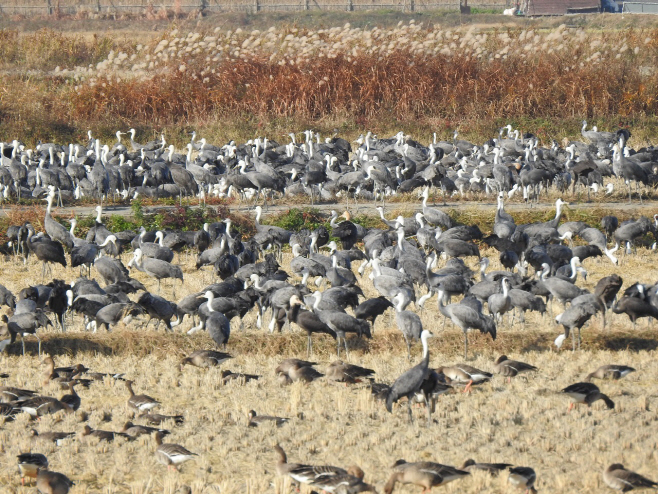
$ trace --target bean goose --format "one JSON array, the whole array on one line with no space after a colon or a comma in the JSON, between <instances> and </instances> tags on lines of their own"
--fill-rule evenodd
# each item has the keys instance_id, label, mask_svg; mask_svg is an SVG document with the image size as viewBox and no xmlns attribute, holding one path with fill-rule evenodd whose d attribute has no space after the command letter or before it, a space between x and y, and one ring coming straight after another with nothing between
<instances>
[{"instance_id":1,"label":"bean goose","mask_svg":"<svg viewBox=\"0 0 658 494\"><path fill-rule=\"evenodd\" d=\"M128 380L124 382L130 394L130 396L127 403L129 407L141 412L147 411L152 409L158 406L161 403L151 397L147 395L135 395L132 387L133 381Z\"/></svg>"},{"instance_id":2,"label":"bean goose","mask_svg":"<svg viewBox=\"0 0 658 494\"><path fill-rule=\"evenodd\" d=\"M75 435L75 432L39 432L32 428L31 433L32 438L50 442L54 442L57 446L61 445L62 441L67 438Z\"/></svg>"},{"instance_id":3,"label":"bean goose","mask_svg":"<svg viewBox=\"0 0 658 494\"><path fill-rule=\"evenodd\" d=\"M92 437L96 438L100 441L106 441L111 442L117 437L123 437L130 438L127 434L120 432L109 431L101 430L93 430L89 425L85 425L82 432L81 436L88 437Z\"/></svg>"},{"instance_id":4,"label":"bean goose","mask_svg":"<svg viewBox=\"0 0 658 494\"><path fill-rule=\"evenodd\" d=\"M235 373L229 370L223 370L221 373L222 381L224 385L232 381L237 381L242 384L246 384L248 382L252 380L257 380L262 376L258 375L239 373Z\"/></svg>"},{"instance_id":5,"label":"bean goose","mask_svg":"<svg viewBox=\"0 0 658 494\"><path fill-rule=\"evenodd\" d=\"M134 438L138 437L142 435L149 435L153 433L161 432L165 435L169 434L170 431L147 426L137 425L133 424L132 422L128 421L124 425L120 432Z\"/></svg>"},{"instance_id":6,"label":"bean goose","mask_svg":"<svg viewBox=\"0 0 658 494\"><path fill-rule=\"evenodd\" d=\"M580 382L571 385L563 389L561 392L567 394L572 400L567 411L571 411L576 403L581 404L587 404L589 407L593 403L599 400L603 400L607 407L610 409L614 408L614 402L606 395L600 392L599 388L592 383L584 382Z\"/></svg>"},{"instance_id":7,"label":"bean goose","mask_svg":"<svg viewBox=\"0 0 658 494\"><path fill-rule=\"evenodd\" d=\"M21 485L25 485L25 477L36 478L38 473L39 468L46 470L48 467L48 461L45 455L36 453L24 453L19 455L18 456L18 464L21 476Z\"/></svg>"},{"instance_id":8,"label":"bean goose","mask_svg":"<svg viewBox=\"0 0 658 494\"><path fill-rule=\"evenodd\" d=\"M603 365L593 372L587 375L586 381L590 381L592 378L617 380L624 377L633 372L635 372L634 368L622 365L617 365L612 364L608 365Z\"/></svg>"},{"instance_id":9,"label":"bean goose","mask_svg":"<svg viewBox=\"0 0 658 494\"><path fill-rule=\"evenodd\" d=\"M281 417L264 415L258 415L254 410L250 410L248 414L248 427L256 427L262 424L269 423L273 423L277 426L280 426L289 421L289 419Z\"/></svg>"},{"instance_id":10,"label":"bean goose","mask_svg":"<svg viewBox=\"0 0 658 494\"><path fill-rule=\"evenodd\" d=\"M501 355L496 361L494 367L494 373L501 375L508 378L508 382L511 382L511 377L514 377L520 373L537 370L537 367L531 365L523 362L511 360L504 355Z\"/></svg>"},{"instance_id":11,"label":"bean goose","mask_svg":"<svg viewBox=\"0 0 658 494\"><path fill-rule=\"evenodd\" d=\"M184 421L184 416L180 415L165 415L148 412L143 412L138 415L138 418L143 418L148 424L153 425L159 425L168 420L172 420L177 424L182 424Z\"/></svg>"},{"instance_id":12,"label":"bean goose","mask_svg":"<svg viewBox=\"0 0 658 494\"><path fill-rule=\"evenodd\" d=\"M155 436L155 439L157 446L155 454L157 461L169 468L177 469L177 465L181 464L194 458L197 454L189 451L181 445L170 443L163 443L162 439L164 435L162 431L158 431Z\"/></svg>"},{"instance_id":13,"label":"bean goose","mask_svg":"<svg viewBox=\"0 0 658 494\"><path fill-rule=\"evenodd\" d=\"M508 480L512 485L526 489L526 494L536 494L537 490L533 487L536 480L536 473L531 467L515 467L510 469Z\"/></svg>"},{"instance_id":14,"label":"bean goose","mask_svg":"<svg viewBox=\"0 0 658 494\"><path fill-rule=\"evenodd\" d=\"M626 469L622 464L612 464L605 469L603 473L603 479L606 485L613 489L623 492L627 492L636 489L658 488L658 483L651 480L639 474Z\"/></svg>"},{"instance_id":15,"label":"bean goose","mask_svg":"<svg viewBox=\"0 0 658 494\"><path fill-rule=\"evenodd\" d=\"M472 459L467 459L459 469L472 473L475 471L483 471L488 473L493 476L498 475L502 471L514 465L503 463L484 463L476 462Z\"/></svg>"},{"instance_id":16,"label":"bean goose","mask_svg":"<svg viewBox=\"0 0 658 494\"><path fill-rule=\"evenodd\" d=\"M470 474L468 472L454 468L454 467L432 462L421 462L409 463L402 459L396 462L392 467L393 471L384 488L384 494L392 494L396 483L411 484L425 488L423 492L429 492L432 487L444 485L455 480L462 478Z\"/></svg>"},{"instance_id":17,"label":"bean goose","mask_svg":"<svg viewBox=\"0 0 658 494\"><path fill-rule=\"evenodd\" d=\"M361 378L368 378L374 374L373 370L355 365L347 364L340 360L338 360L331 363L328 367L326 373L327 379L334 381L353 384L354 383L361 382Z\"/></svg>"},{"instance_id":18,"label":"bean goose","mask_svg":"<svg viewBox=\"0 0 658 494\"><path fill-rule=\"evenodd\" d=\"M187 357L182 359L180 363L180 368L187 364L202 368L208 368L217 366L233 357L227 353L210 350L196 350Z\"/></svg>"}]
</instances>

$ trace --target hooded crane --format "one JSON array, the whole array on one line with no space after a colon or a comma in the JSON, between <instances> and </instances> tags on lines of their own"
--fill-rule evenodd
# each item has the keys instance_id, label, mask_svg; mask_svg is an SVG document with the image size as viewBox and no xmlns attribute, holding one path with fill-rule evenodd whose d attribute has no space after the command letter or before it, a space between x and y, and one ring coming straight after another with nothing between
<instances>
[{"instance_id":1,"label":"hooded crane","mask_svg":"<svg viewBox=\"0 0 658 494\"><path fill-rule=\"evenodd\" d=\"M386 407L389 412L392 412L392 405L403 397L407 397L409 421L413 421L411 405L412 400L419 391L423 383L430 373L429 368L429 352L428 339L434 336L429 330L423 330L420 337L423 347L423 358L421 362L398 377L391 387L386 398ZM428 401L428 397L425 396L427 414L428 428L431 422L431 408Z\"/></svg>"},{"instance_id":2,"label":"hooded crane","mask_svg":"<svg viewBox=\"0 0 658 494\"><path fill-rule=\"evenodd\" d=\"M398 293L394 298L396 313L396 322L405 340L408 351L408 359L411 360L411 356L410 352L412 341L420 339L423 329L422 323L419 316L414 312L402 309L405 303L404 294Z\"/></svg>"},{"instance_id":3,"label":"hooded crane","mask_svg":"<svg viewBox=\"0 0 658 494\"><path fill-rule=\"evenodd\" d=\"M490 333L494 341L496 338L496 326L493 318L484 315L470 307L460 303L456 303L445 306L443 300L443 290L438 290L438 298L439 310L444 316L450 319L456 326L460 327L464 334L464 347L465 351L464 358L467 359L468 344L467 333L469 329L478 329L483 333Z\"/></svg>"},{"instance_id":4,"label":"hooded crane","mask_svg":"<svg viewBox=\"0 0 658 494\"><path fill-rule=\"evenodd\" d=\"M297 295L293 295L290 299L290 308L287 315L289 321L295 323L301 328L307 332L308 339L307 348L307 358L310 358L312 351L312 333L322 333L330 335L336 340L338 334L321 321L319 317L313 312L305 310L301 312L300 307L302 302Z\"/></svg>"},{"instance_id":5,"label":"hooded crane","mask_svg":"<svg viewBox=\"0 0 658 494\"><path fill-rule=\"evenodd\" d=\"M315 292L313 295L315 302L313 306L313 310L321 321L333 331L337 334L337 354L340 358L340 344L342 339L345 347L346 354L349 355L347 343L345 336L346 333L355 333L359 336L364 335L368 338L372 337L368 321L357 319L341 310L340 311L337 305L335 309L323 310L318 309L322 296L322 292Z\"/></svg>"}]
</instances>

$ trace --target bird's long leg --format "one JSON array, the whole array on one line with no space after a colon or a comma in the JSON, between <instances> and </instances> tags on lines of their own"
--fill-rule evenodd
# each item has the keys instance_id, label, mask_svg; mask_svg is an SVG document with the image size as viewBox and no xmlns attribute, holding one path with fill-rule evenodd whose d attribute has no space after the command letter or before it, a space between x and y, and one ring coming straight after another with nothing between
<instances>
[{"instance_id":1,"label":"bird's long leg","mask_svg":"<svg viewBox=\"0 0 658 494\"><path fill-rule=\"evenodd\" d=\"M423 392L427 411L427 423L428 429L431 425L431 414L432 412L430 403L429 403L427 395L424 393Z\"/></svg>"},{"instance_id":2,"label":"bird's long leg","mask_svg":"<svg viewBox=\"0 0 658 494\"><path fill-rule=\"evenodd\" d=\"M465 360L467 360L468 344L467 331L464 331L464 346L465 352L464 356Z\"/></svg>"},{"instance_id":3,"label":"bird's long leg","mask_svg":"<svg viewBox=\"0 0 658 494\"><path fill-rule=\"evenodd\" d=\"M581 343L581 329L579 326L578 331L578 348L580 351Z\"/></svg>"},{"instance_id":4,"label":"bird's long leg","mask_svg":"<svg viewBox=\"0 0 658 494\"><path fill-rule=\"evenodd\" d=\"M407 400L408 406L408 410L409 422L412 423L413 423L413 417L411 399L409 396Z\"/></svg>"},{"instance_id":5,"label":"bird's long leg","mask_svg":"<svg viewBox=\"0 0 658 494\"><path fill-rule=\"evenodd\" d=\"M310 359L312 351L312 342L311 333L308 333L307 350L307 358L309 358Z\"/></svg>"},{"instance_id":6,"label":"bird's long leg","mask_svg":"<svg viewBox=\"0 0 658 494\"><path fill-rule=\"evenodd\" d=\"M575 341L575 331L571 331L572 341L572 351L575 351L576 344Z\"/></svg>"},{"instance_id":7,"label":"bird's long leg","mask_svg":"<svg viewBox=\"0 0 658 494\"><path fill-rule=\"evenodd\" d=\"M41 344L42 344L41 340L35 330L35 337L37 338L38 342L38 355L41 356Z\"/></svg>"},{"instance_id":8,"label":"bird's long leg","mask_svg":"<svg viewBox=\"0 0 658 494\"><path fill-rule=\"evenodd\" d=\"M343 340L345 348L346 356L347 360L349 360L349 355L348 346L347 342L346 337L343 337Z\"/></svg>"},{"instance_id":9,"label":"bird's long leg","mask_svg":"<svg viewBox=\"0 0 658 494\"><path fill-rule=\"evenodd\" d=\"M339 336L337 336L337 357L340 358L340 341L341 337Z\"/></svg>"},{"instance_id":10,"label":"bird's long leg","mask_svg":"<svg viewBox=\"0 0 658 494\"><path fill-rule=\"evenodd\" d=\"M23 352L23 356L25 356L25 348L24 337L22 333L21 334L22 348Z\"/></svg>"}]
</instances>

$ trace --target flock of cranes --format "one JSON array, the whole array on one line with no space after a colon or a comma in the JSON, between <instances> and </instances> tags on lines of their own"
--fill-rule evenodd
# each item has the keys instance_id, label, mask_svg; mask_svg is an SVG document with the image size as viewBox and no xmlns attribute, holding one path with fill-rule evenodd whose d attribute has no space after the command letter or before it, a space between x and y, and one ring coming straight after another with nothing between
<instances>
[{"instance_id":1,"label":"flock of cranes","mask_svg":"<svg viewBox=\"0 0 658 494\"><path fill-rule=\"evenodd\" d=\"M265 200L274 194L307 196L310 201L359 200L384 200L388 196L433 186L446 194L493 193L522 194L527 201L538 200L541 192L552 188L562 194L583 186L589 192L610 194L615 186L607 178L617 176L627 184L630 202L634 183L637 196L642 201L641 186L654 187L658 182L658 156L654 148L631 149L627 144L630 134L625 128L615 133L586 130L587 124L583 121L582 140L574 140L561 147L554 141L550 147L541 147L535 135L520 133L509 126L500 129L498 136L485 143L477 144L459 139L456 132L452 141L433 140L427 147L401 132L392 138L380 139L370 133L360 137L356 149L345 139L335 136L323 140L313 131L304 131L304 142L298 142L296 134L290 133L288 144L260 138L241 144L212 145L204 139L196 142L195 133L181 155L163 138L143 144L135 141L135 130L130 129L131 140L122 139L126 132L116 131L116 142L103 144L89 133L87 143L40 143L32 150L19 141L0 142L0 200L42 198L54 187L58 202L86 197L123 199L198 196L201 201L208 195L220 197L232 196ZM449 219L440 211L423 205L424 220L438 224Z\"/></svg>"},{"instance_id":2,"label":"flock of cranes","mask_svg":"<svg viewBox=\"0 0 658 494\"><path fill-rule=\"evenodd\" d=\"M658 318L658 285L635 283L622 291L623 279L616 273L598 280L593 293L577 285L589 262L609 262L616 268L620 248L628 255L649 236L657 238L658 216L619 222L613 215L602 218L600 225L562 221L564 202L558 198L552 221L520 225L504 210L505 198L519 189L530 199L566 175L589 186L606 176L605 166L628 181L648 183L648 179L624 174L624 164L632 163L645 170L639 155L652 155L650 150L622 157L628 133L594 135L583 130L592 145L569 145L570 158L560 165L560 150L540 150L533 137L500 138L480 149L462 141L435 143L426 148L400 134L390 141L364 136L355 161L349 163L350 144L338 138L322 143L307 132L307 142L297 146L294 135L284 151L269 141L215 148L200 143L198 155L208 157L206 164L192 163L190 154L177 163L173 151L161 162L164 140L142 146L131 140L131 147L142 159L136 162L122 143L101 150L97 140L87 153L73 145L67 158L53 145L40 148L34 188L29 191L31 162L38 154L23 152L18 142L2 149L3 170L24 166L24 178L3 183L4 190L24 197L41 187L48 205L41 233L28 223L9 228L10 252L25 263L32 255L42 263L43 284L21 288L17 296L0 284L0 302L10 308L3 321L7 338L0 347L9 352L20 335L25 356L25 335L36 335L42 353L40 334L51 324L61 331L70 330L69 315L80 315L85 331L110 330L121 321L130 328L135 318L153 320L170 332L192 318L189 334L206 329L218 349L199 349L179 364L213 368L229 360L230 332L253 310L260 330L269 316L269 333L297 327L307 336L307 358L312 357L314 338L334 338L338 358L323 375L308 361L288 358L275 371L279 383L311 382L322 377L351 384L370 378L373 393L392 414L396 403L406 398L410 422L414 402L425 406L428 428L439 396L462 384L467 392L499 375L509 380L519 373L537 371L537 366L500 356L491 366L491 372L463 364L431 368L430 340L447 319L464 334L464 360L469 360L468 332L477 331L494 340L505 335L518 315L524 325L526 311L551 314L545 324L557 328L556 348L571 335L573 351L581 344L580 331L594 316L625 313L634 326L640 317ZM51 216L52 205L69 190L45 171L70 175L78 165L82 169L71 184L77 190L92 190L100 196L113 192L104 184L114 166L133 178L116 182L119 194L133 187L136 176L145 182L135 188L143 193L150 178L154 190L167 190L189 195L210 186L212 190L256 191L263 196L301 184L299 191L323 197L328 190L362 196L370 185L376 198L422 186L422 202L413 216L387 220L383 206L379 211L384 228L366 228L333 210L327 226L295 232L262 223L262 207L255 207L255 235L242 239L228 218L197 231L110 231L103 222L101 206L85 239L75 237L75 221L69 230ZM350 363L355 340L376 338L375 323L388 311L404 339L409 361L416 341L422 345L422 359L390 384L375 382L374 371ZM397 483L421 485L425 490L465 477L473 468L496 472L509 468L509 482L533 492L536 474L530 467L466 462L460 469L436 463L397 461L383 492L392 493ZM82 404L73 387L91 379L85 366L73 370L57 369L50 363L47 380L62 378L70 394L59 400L12 387L1 386L4 416L25 412L35 416L75 410ZM486 190L496 191L498 200L492 232L483 233L478 225L459 225L439 207L428 206L432 186L441 191L476 189L476 176ZM277 473L336 494L375 491L359 471L287 463L285 452L278 446ZM162 296L161 280L169 280L173 299L177 282L186 288L184 270L173 262L177 251L197 251L196 269L210 268L220 280L175 301ZM562 390L574 403L615 405L589 378L619 379L635 369L613 364ZM37 479L39 492L65 494L71 485L67 477L48 470L45 456L19 456L22 472ZM602 474L608 486L622 491L657 485L615 463ZM154 429L158 461L172 468L197 456L178 444L162 443L164 432ZM131 381L126 381L129 407L150 415L158 400L134 393ZM56 278L45 284L46 271L52 263L81 270L79 278L69 283ZM441 319L431 328L425 327L423 314L434 295ZM130 274L134 268L157 281L157 293L152 293ZM282 426L286 419L250 413L249 426L270 421ZM480 253L483 248L496 249L502 269L490 271L491 260ZM84 433L108 441L127 433L88 429ZM259 376L222 371L222 379L257 380ZM133 249L129 265L123 265L122 252ZM283 249L292 251L290 263L283 261ZM583 164L586 156L594 167L587 173ZM612 148L610 164L600 157ZM101 186L91 180L101 175Z\"/></svg>"}]
</instances>

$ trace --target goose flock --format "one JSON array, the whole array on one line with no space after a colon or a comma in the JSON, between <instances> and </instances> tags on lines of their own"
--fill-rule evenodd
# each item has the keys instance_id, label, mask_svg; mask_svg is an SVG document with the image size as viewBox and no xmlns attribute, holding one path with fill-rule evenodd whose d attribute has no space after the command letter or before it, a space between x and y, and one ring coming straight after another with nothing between
<instances>
[{"instance_id":1,"label":"goose flock","mask_svg":"<svg viewBox=\"0 0 658 494\"><path fill-rule=\"evenodd\" d=\"M182 154L163 138L145 143L135 142L136 130L116 131L116 142L103 144L89 132L86 143L39 143L33 150L18 140L0 143L0 201L45 197L51 188L56 190L58 203L84 198L130 200L140 197L151 198L197 196L203 201L207 196L264 199L275 196L301 196L311 201L360 200L376 200L433 185L445 195L477 193L521 193L526 201L539 200L540 193L552 189L562 193L584 187L589 198L591 192L609 195L615 190L608 177L617 177L627 184L630 202L634 186L638 199L642 201L641 186L655 187L658 183L658 150L652 147L633 149L626 144L631 135L625 128L613 133L589 129L584 120L581 133L584 140L567 141L562 148L555 140L550 147L542 147L534 134L522 134L510 125L501 128L497 136L482 145L459 139L456 131L451 141L434 140L426 146L401 132L391 138L378 138L370 132L351 143L335 135L323 140L317 132L303 131L304 142L297 142L297 134L291 133L287 144L260 138L243 143L212 144L193 135ZM442 224L439 220L447 220L445 214L423 207L426 222ZM121 137L130 133L130 140Z\"/></svg>"},{"instance_id":2,"label":"goose flock","mask_svg":"<svg viewBox=\"0 0 658 494\"><path fill-rule=\"evenodd\" d=\"M351 171L337 172L350 145L339 139L321 145L308 132L306 144L287 146L285 160L271 142L256 142L240 149L232 144L211 153L224 153L211 170L200 164L204 179L190 172L196 186L231 187L242 193L253 188L265 198L274 191L284 192L301 172L302 190L322 198L330 185L354 173L356 186L343 189L358 198L370 180L375 198L422 187L422 200L413 216L387 220L384 207L379 210L383 228L366 228L352 220L349 212L332 211L326 226L296 232L261 223L263 208L255 206L255 235L244 239L227 218L197 231L112 231L103 223L102 206L85 239L75 237L76 223L67 228L51 217L53 203L70 190L46 179L46 169L73 170L78 154L91 162L79 165L86 171L111 170L109 148L94 162L99 145L82 155L74 145L67 161L53 145L35 169L37 185L28 192L20 180L3 186L23 197L42 187L48 205L41 233L30 223L9 227L7 253L21 267L33 257L41 263L42 284L20 287L17 294L0 284L0 303L5 306L0 350L30 359L24 339L31 334L38 340L38 354L45 369L43 385L57 385L66 393L59 398L9 385L0 387L0 412L8 422L23 413L35 419L48 415L76 413L89 405L76 390L106 382L125 382L127 410L144 425L127 422L121 431L94 429L87 423L79 436L110 442L152 435L155 460L173 470L201 456L181 444L162 441L171 431L160 427L183 422L185 416L156 414L163 401L142 393L124 374L94 372L83 364L57 368L42 333L112 331L115 326L146 330L151 322L172 332L184 327L189 336L205 329L217 348L196 350L179 361L178 370L186 373L186 366L214 369L230 363L231 332L238 329L303 335L307 360L286 357L272 370L280 386L326 380L356 386L366 381L385 412L396 414L399 403L406 403L409 423L413 423L413 406L424 407L428 429L442 396L464 385L464 398L498 379L510 381L520 374L542 372L539 366L500 355L483 370L466 363L432 367L431 341L441 341L443 332L455 327L463 333L464 361L469 362L469 332L476 331L480 348L487 341L503 342L516 321L524 327L526 312L536 312L556 337L551 349L558 350L571 335L573 351L581 347L581 329L600 314L603 326L612 314L625 314L635 329L637 318L658 318L658 284L627 283L616 273L598 279L592 292L583 287L589 262L613 268L635 256L638 247L656 247L658 216L622 221L608 215L597 225L561 220L566 202L557 198L553 220L521 225L505 209L505 199L519 188L530 201L555 182L558 174L573 175L572 184L594 185L606 169L621 171L619 163L635 163L646 150L620 159L629 133L621 132L606 137L584 132L589 146L568 145L570 157L553 177L544 172L561 158L545 156L532 137L498 139L478 151L455 139L450 150L434 143L426 149L401 134L387 143L365 135ZM459 468L439 463L395 461L392 455L389 477L382 491L391 494L398 484L413 484L427 491L482 471L495 475L507 469L509 483L532 493L541 482L532 467L506 463L479 463L470 458ZM492 232L483 233L478 225L459 225L441 208L428 205L434 191L466 190L464 172L482 178L485 189L498 194ZM277 474L294 482L332 493L376 492L375 484L364 482L364 472L356 465L347 468L289 463L281 445L275 446ZM391 382L379 382L376 371L355 364L369 342L387 334L381 319L387 312L405 343L409 367ZM570 398L569 409L602 401L607 409L615 409L615 402L590 380L619 380L636 369L612 362L590 372L584 380L554 391ZM130 139L142 158L137 167L124 157L125 147L115 146L120 163L145 177L160 176L153 189L168 190L166 181L191 169L190 154L183 165L173 163L173 153L158 166L146 156L166 144L140 146ZM66 494L74 483L66 475L50 470L48 457L28 450L17 457L22 479L35 478L38 492ZM623 491L658 486L652 481L615 463L604 469L602 479L610 488ZM314 340L335 341L337 358L321 372L312 360ZM248 427L290 427L290 419L249 411ZM257 386L262 375L220 369L221 383ZM196 267L220 279L190 293L188 278ZM71 268L80 268L80 276L70 282L55 278L44 283L52 264L60 264L72 278ZM312 161L318 154L328 157L321 181L311 183ZM71 440L72 431L34 432L34 436L56 443ZM10 170L18 160L19 144L3 148L3 169ZM257 181L267 167L273 170L283 189ZM195 252L196 262L191 269L173 262L184 252ZM576 150L590 159L594 168L587 174L575 161ZM306 160L305 172L294 167L287 182L284 169L296 160ZM436 316L429 327L425 313L436 295ZM420 361L412 366L414 347L419 342L423 349ZM79 191L90 177L81 173L73 187ZM19 157L26 171L34 155L26 152ZM543 170L538 183L527 181L531 171ZM133 179L116 186L120 194L132 187ZM486 177L486 167L495 178L504 167L506 180ZM462 171L456 180L449 179L449 168ZM157 283L152 293L144 284L149 277ZM246 315L255 314L255 323L245 328ZM602 157L611 148L614 153L609 164ZM94 189L99 196L112 193L104 187ZM481 254L484 249L499 256L493 260ZM514 156L514 165L505 164L504 156ZM175 289L184 290L184 297L176 300ZM412 189L404 189L407 180L416 180ZM430 153L421 168L420 155ZM468 171L472 159L482 161ZM203 140L199 155L209 149ZM239 186L236 177L249 178Z\"/></svg>"}]
</instances>

